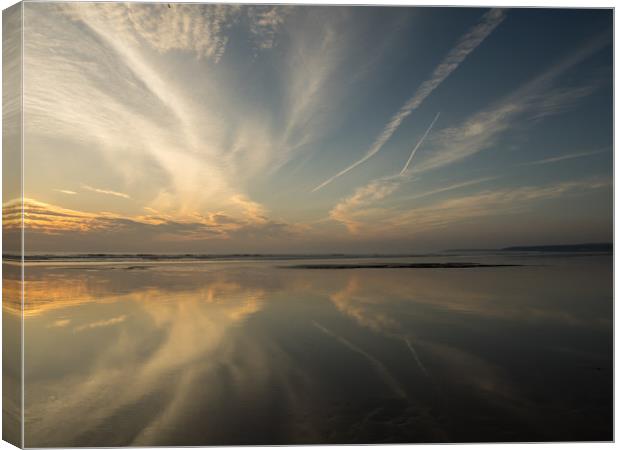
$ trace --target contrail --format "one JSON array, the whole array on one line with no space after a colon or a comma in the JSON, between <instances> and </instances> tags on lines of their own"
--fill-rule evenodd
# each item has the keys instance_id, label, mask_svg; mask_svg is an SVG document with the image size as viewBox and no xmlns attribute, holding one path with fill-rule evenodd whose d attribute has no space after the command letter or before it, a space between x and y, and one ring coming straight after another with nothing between
<instances>
[{"instance_id":1,"label":"contrail","mask_svg":"<svg viewBox=\"0 0 620 450\"><path fill-rule=\"evenodd\" d=\"M403 105L397 113L393 115L373 144L363 157L314 188L312 192L317 191L366 161L380 151L385 144L409 115L422 104L425 99L465 60L467 56L479 46L505 18L506 14L504 9L492 9L483 15L480 22L463 35L433 72L430 78L422 83L411 98Z\"/></svg>"},{"instance_id":2,"label":"contrail","mask_svg":"<svg viewBox=\"0 0 620 450\"><path fill-rule=\"evenodd\" d=\"M416 152L423 142L440 116L440 113L437 113L435 117L421 138L415 146L412 151L408 159L400 173L400 176L404 175L408 168Z\"/></svg>"},{"instance_id":3,"label":"contrail","mask_svg":"<svg viewBox=\"0 0 620 450\"><path fill-rule=\"evenodd\" d=\"M342 223L351 230L355 230L355 221L347 219L347 210L365 205L364 203L380 201L389 195L403 183L412 160L416 152L423 143L441 114L437 113L435 117L415 146L400 173L376 179L372 181L364 187L357 189L354 194L338 203L329 213L330 218Z\"/></svg>"},{"instance_id":4,"label":"contrail","mask_svg":"<svg viewBox=\"0 0 620 450\"><path fill-rule=\"evenodd\" d=\"M83 184L81 188L94 192L107 195L111 195L127 199L130 199L130 196L127 194L115 191L103 189L96 188L88 185Z\"/></svg>"}]
</instances>

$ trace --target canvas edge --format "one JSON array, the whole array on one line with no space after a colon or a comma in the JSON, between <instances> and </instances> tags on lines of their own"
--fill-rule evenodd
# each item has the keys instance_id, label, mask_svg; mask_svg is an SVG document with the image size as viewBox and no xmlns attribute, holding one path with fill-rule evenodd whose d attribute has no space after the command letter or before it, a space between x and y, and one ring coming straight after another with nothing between
<instances>
[{"instance_id":1,"label":"canvas edge","mask_svg":"<svg viewBox=\"0 0 620 450\"><path fill-rule=\"evenodd\" d=\"M23 196L23 4L21 2L2 10L2 84L3 88L2 103L3 116L2 125L2 172L3 223L2 243L3 258L2 283L2 418L2 440L18 447L24 448L23 367Z\"/></svg>"}]
</instances>

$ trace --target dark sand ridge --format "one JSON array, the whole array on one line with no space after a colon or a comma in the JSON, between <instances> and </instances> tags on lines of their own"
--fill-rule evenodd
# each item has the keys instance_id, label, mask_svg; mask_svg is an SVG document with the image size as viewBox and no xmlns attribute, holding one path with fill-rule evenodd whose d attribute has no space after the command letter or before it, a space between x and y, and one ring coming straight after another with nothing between
<instances>
[{"instance_id":1,"label":"dark sand ridge","mask_svg":"<svg viewBox=\"0 0 620 450\"><path fill-rule=\"evenodd\" d=\"M470 268L510 267L523 266L519 264L482 264L466 262L449 262L447 263L366 263L368 264L360 263L350 264L328 263L306 264L283 266L279 266L283 268L304 269L394 269L402 268L417 269L447 269Z\"/></svg>"}]
</instances>

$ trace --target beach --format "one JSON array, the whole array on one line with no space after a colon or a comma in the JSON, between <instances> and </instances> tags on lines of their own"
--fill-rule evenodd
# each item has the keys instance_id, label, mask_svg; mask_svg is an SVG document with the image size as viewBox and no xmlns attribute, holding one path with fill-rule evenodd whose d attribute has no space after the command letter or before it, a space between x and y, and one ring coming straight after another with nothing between
<instances>
[{"instance_id":1,"label":"beach","mask_svg":"<svg viewBox=\"0 0 620 450\"><path fill-rule=\"evenodd\" d=\"M304 264L319 264L319 268L301 269L298 260L244 259L201 261L33 261L26 263L25 358L26 445L30 446L277 444L608 440L612 438L612 260L610 255L453 255L421 258L305 260ZM440 264L434 268L389 268L393 264ZM445 268L447 262L503 266ZM329 269L329 264L348 264L357 269Z\"/></svg>"}]
</instances>

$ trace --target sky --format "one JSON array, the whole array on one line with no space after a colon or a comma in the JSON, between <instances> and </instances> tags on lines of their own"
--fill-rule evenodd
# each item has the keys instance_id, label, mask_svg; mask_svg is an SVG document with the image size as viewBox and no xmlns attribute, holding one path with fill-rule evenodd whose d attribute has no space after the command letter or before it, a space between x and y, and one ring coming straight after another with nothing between
<instances>
[{"instance_id":1,"label":"sky","mask_svg":"<svg viewBox=\"0 0 620 450\"><path fill-rule=\"evenodd\" d=\"M613 184L612 71L612 10L287 6L114 3L24 3L24 194L27 251L64 252L153 252L237 253L358 252L404 253L452 248L494 248L506 246L611 241ZM18 226L19 199L5 201L9 226Z\"/></svg>"}]
</instances>

